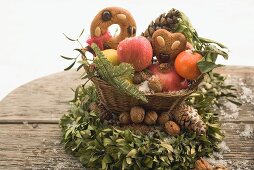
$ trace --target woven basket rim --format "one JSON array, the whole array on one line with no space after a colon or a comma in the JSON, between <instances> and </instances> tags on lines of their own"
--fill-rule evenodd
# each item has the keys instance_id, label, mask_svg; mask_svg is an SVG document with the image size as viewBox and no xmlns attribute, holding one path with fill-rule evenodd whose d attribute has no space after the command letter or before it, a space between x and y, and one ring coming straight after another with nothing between
<instances>
[{"instance_id":1,"label":"woven basket rim","mask_svg":"<svg viewBox=\"0 0 254 170\"><path fill-rule=\"evenodd\" d=\"M195 89L198 85L203 79L203 75L201 75L194 83L189 85L187 89L180 90L180 91L164 92L157 93L145 94L145 96L150 97L155 96L168 97L179 96L183 96L187 94L193 93L195 90ZM103 83L104 86L109 86L107 87L111 88L115 89L115 87L114 87L108 83L104 80L103 80L97 76L95 77L93 77L92 80L94 83L94 80L100 83Z\"/></svg>"}]
</instances>

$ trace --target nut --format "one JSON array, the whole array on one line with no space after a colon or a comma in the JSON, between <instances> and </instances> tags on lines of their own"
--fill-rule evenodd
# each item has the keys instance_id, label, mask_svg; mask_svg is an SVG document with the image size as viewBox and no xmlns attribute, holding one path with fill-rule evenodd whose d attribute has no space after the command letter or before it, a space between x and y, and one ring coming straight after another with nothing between
<instances>
[{"instance_id":1,"label":"nut","mask_svg":"<svg viewBox=\"0 0 254 170\"><path fill-rule=\"evenodd\" d=\"M95 32L94 33L96 37L102 36L101 35L101 31L100 27L97 26L95 29Z\"/></svg>"},{"instance_id":2,"label":"nut","mask_svg":"<svg viewBox=\"0 0 254 170\"><path fill-rule=\"evenodd\" d=\"M141 107L137 106L133 107L132 106L130 113L130 115L132 122L137 123L141 123L144 119L145 114L145 110Z\"/></svg>"},{"instance_id":3,"label":"nut","mask_svg":"<svg viewBox=\"0 0 254 170\"><path fill-rule=\"evenodd\" d=\"M157 38L156 39L160 47L164 47L165 45L165 41L162 36L157 36Z\"/></svg>"},{"instance_id":4,"label":"nut","mask_svg":"<svg viewBox=\"0 0 254 170\"><path fill-rule=\"evenodd\" d=\"M147 125L151 125L156 124L156 121L158 117L157 113L154 111L150 111L146 113L145 116L144 121Z\"/></svg>"},{"instance_id":5,"label":"nut","mask_svg":"<svg viewBox=\"0 0 254 170\"><path fill-rule=\"evenodd\" d=\"M220 165L217 166L212 169L215 170L228 170L228 168L224 166Z\"/></svg>"},{"instance_id":6,"label":"nut","mask_svg":"<svg viewBox=\"0 0 254 170\"><path fill-rule=\"evenodd\" d=\"M159 115L157 120L158 124L163 125L168 121L169 121L170 117L169 119L169 116L167 112L164 112Z\"/></svg>"},{"instance_id":7,"label":"nut","mask_svg":"<svg viewBox=\"0 0 254 170\"><path fill-rule=\"evenodd\" d=\"M151 73L143 71L139 72L135 72L134 74L133 81L134 84L139 84L146 80L147 80L151 77Z\"/></svg>"},{"instance_id":8,"label":"nut","mask_svg":"<svg viewBox=\"0 0 254 170\"><path fill-rule=\"evenodd\" d=\"M205 160L201 158L202 159L197 160L195 163L195 169L198 170L212 170L211 165Z\"/></svg>"},{"instance_id":9,"label":"nut","mask_svg":"<svg viewBox=\"0 0 254 170\"><path fill-rule=\"evenodd\" d=\"M142 83L143 82L142 75L141 76L140 72L135 72L134 75L133 79L133 83L138 84Z\"/></svg>"},{"instance_id":10,"label":"nut","mask_svg":"<svg viewBox=\"0 0 254 170\"><path fill-rule=\"evenodd\" d=\"M119 120L121 124L126 125L130 124L131 123L131 119L130 114L129 112L122 112L119 116Z\"/></svg>"},{"instance_id":11,"label":"nut","mask_svg":"<svg viewBox=\"0 0 254 170\"><path fill-rule=\"evenodd\" d=\"M160 78L156 76L152 76L149 80L148 83L148 87L156 93L157 92L161 92L163 88L162 89L162 85L159 79Z\"/></svg>"},{"instance_id":12,"label":"nut","mask_svg":"<svg viewBox=\"0 0 254 170\"><path fill-rule=\"evenodd\" d=\"M90 103L89 107L89 111L98 111L98 106L96 102L91 102L93 103Z\"/></svg>"},{"instance_id":13,"label":"nut","mask_svg":"<svg viewBox=\"0 0 254 170\"><path fill-rule=\"evenodd\" d=\"M176 41L172 43L174 44L171 45L171 49L174 50L178 49L180 45L180 41Z\"/></svg>"},{"instance_id":14,"label":"nut","mask_svg":"<svg viewBox=\"0 0 254 170\"><path fill-rule=\"evenodd\" d=\"M180 128L176 123L172 121L169 121L165 123L164 127L166 132L170 135L174 136L179 134L180 132Z\"/></svg>"}]
</instances>

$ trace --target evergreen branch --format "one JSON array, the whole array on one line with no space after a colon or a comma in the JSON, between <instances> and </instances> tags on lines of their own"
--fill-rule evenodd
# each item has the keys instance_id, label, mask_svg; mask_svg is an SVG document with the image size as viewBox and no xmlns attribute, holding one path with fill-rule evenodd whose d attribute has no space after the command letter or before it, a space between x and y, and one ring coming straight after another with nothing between
<instances>
[{"instance_id":1,"label":"evergreen branch","mask_svg":"<svg viewBox=\"0 0 254 170\"><path fill-rule=\"evenodd\" d=\"M139 91L137 87L134 85L127 82L127 79L132 77L134 72L134 71L133 67L129 64L125 63L118 66L114 66L110 63L97 46L96 44L92 44L92 46L91 46L95 53L97 57L97 59L93 61L96 65L97 71L100 77L121 92L129 95L144 102L148 102L143 92Z\"/></svg>"}]
</instances>

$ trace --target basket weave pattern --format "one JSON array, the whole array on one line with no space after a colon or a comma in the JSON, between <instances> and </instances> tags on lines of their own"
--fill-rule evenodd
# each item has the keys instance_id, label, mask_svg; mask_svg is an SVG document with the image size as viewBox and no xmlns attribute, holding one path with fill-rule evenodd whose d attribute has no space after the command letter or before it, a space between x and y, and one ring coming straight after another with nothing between
<instances>
[{"instance_id":1,"label":"basket weave pattern","mask_svg":"<svg viewBox=\"0 0 254 170\"><path fill-rule=\"evenodd\" d=\"M177 92L160 93L148 94L146 96L148 100L148 103L145 103L132 97L122 93L106 82L96 77L92 78L92 80L95 85L101 102L105 107L108 111L115 113L120 113L125 111L129 111L131 107L136 106L142 106L146 109L158 111L171 111L181 104L191 93L195 92L200 82L202 81L203 77L201 77L197 80L196 81L192 81L189 86L188 89Z\"/></svg>"}]
</instances>

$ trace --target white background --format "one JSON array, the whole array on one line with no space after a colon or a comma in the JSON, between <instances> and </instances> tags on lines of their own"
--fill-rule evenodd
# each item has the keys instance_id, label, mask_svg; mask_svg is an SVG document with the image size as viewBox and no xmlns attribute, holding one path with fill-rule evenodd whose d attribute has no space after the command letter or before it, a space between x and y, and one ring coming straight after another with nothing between
<instances>
[{"instance_id":1,"label":"white background","mask_svg":"<svg viewBox=\"0 0 254 170\"><path fill-rule=\"evenodd\" d=\"M71 37L76 37L84 27L85 30L82 42L89 36L89 27L92 20L99 10L108 6L119 6L128 9L134 16L138 26L137 31L138 36L146 28L149 23L163 12L166 12L174 7L185 12L189 17L200 36L214 39L227 45L230 50L230 58L227 62L219 58L218 63L230 65L250 65L254 66L254 45L253 41L254 37L254 0L214 0L212 1L204 0L123 0L107 1L97 0L85 1L87 0L0 0L0 100L11 91L19 86L36 78L61 71L71 63L60 58L60 54L76 56L72 49L79 47L79 45L65 39L62 33L65 33Z\"/></svg>"}]
</instances>

